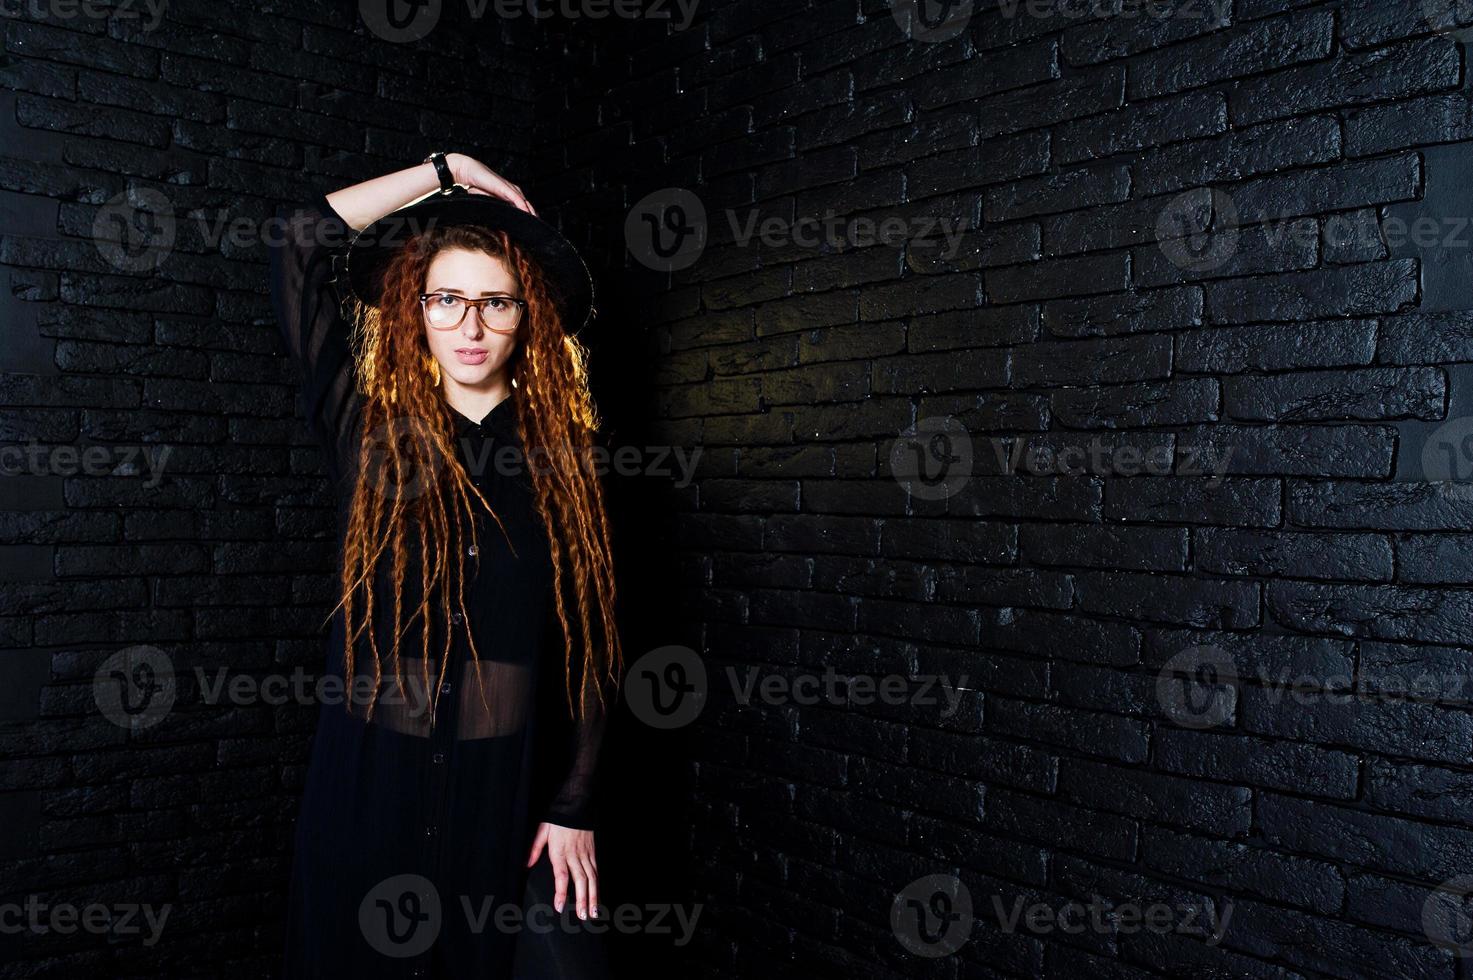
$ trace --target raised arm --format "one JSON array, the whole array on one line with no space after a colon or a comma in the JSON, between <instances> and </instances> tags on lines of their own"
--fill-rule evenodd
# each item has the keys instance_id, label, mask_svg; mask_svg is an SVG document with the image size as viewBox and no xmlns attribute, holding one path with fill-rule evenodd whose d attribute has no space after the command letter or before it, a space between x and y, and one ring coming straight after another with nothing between
<instances>
[{"instance_id":1,"label":"raised arm","mask_svg":"<svg viewBox=\"0 0 1473 980\"><path fill-rule=\"evenodd\" d=\"M347 187L327 195L328 204L355 230L360 230L378 218L410 203L439 189L440 184L435 168L428 162ZM519 188L476 160L463 154L449 153L445 158L455 182L466 186L471 193L486 194L502 198L530 213L536 213Z\"/></svg>"}]
</instances>

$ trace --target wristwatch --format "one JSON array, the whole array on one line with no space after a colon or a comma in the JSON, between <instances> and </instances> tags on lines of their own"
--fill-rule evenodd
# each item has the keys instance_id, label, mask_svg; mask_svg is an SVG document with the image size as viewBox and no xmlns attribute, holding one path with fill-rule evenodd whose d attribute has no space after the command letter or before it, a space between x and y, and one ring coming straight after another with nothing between
<instances>
[{"instance_id":1,"label":"wristwatch","mask_svg":"<svg viewBox=\"0 0 1473 980\"><path fill-rule=\"evenodd\" d=\"M447 163L445 153L438 150L428 155L423 162L433 164L435 170L439 180L441 193L449 193L456 185Z\"/></svg>"}]
</instances>

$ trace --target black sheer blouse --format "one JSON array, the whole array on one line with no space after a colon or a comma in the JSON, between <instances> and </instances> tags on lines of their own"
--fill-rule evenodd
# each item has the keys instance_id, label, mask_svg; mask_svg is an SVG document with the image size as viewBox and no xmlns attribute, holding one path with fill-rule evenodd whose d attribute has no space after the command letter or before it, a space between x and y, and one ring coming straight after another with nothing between
<instances>
[{"instance_id":1,"label":"black sheer blouse","mask_svg":"<svg viewBox=\"0 0 1473 980\"><path fill-rule=\"evenodd\" d=\"M562 633L553 614L552 569L546 531L534 507L529 477L493 464L498 448L520 445L512 395L479 421L457 414L460 457L507 531L481 512L465 545L467 623L416 620L400 651L408 687L396 685L385 654L381 685L361 687L351 716L340 698L320 708L297 828L287 927L286 976L510 976L513 953L532 938L526 929L501 928L485 909L525 903L526 859L539 822L592 830L596 824L593 784L604 725L602 713L579 723L570 715L566 700ZM306 419L320 444L335 489L339 554L358 466L361 406L335 262L352 233L322 196L307 207L277 211L286 233L272 247L272 299L288 350L302 368ZM328 675L342 681L346 630L341 610L332 619L327 656ZM372 683L372 654L365 639L354 652L358 684ZM391 610L393 582L383 573L374 585L377 609ZM430 687L414 682L424 671L419 630L430 630ZM445 677L437 672L446 629L454 644ZM420 578L413 561L403 584L407 603ZM388 650L388 620L378 624L380 651ZM534 943L590 941L552 934ZM364 699L377 698L371 721L363 720ZM439 709L431 717L427 694L439 689ZM471 658L466 632L473 634L479 658ZM434 942L419 950L430 930Z\"/></svg>"}]
</instances>

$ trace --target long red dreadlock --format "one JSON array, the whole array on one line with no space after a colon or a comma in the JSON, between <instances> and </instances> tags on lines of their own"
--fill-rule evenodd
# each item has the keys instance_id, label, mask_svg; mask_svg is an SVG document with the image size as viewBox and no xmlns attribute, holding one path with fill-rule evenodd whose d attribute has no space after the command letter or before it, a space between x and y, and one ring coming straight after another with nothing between
<instances>
[{"instance_id":1,"label":"long red dreadlock","mask_svg":"<svg viewBox=\"0 0 1473 980\"><path fill-rule=\"evenodd\" d=\"M396 680L403 681L399 653L401 636L419 618L424 683L429 690L431 597L439 595L438 621L450 624L453 607L465 625L465 539L476 505L492 510L455 455L453 414L435 383L437 370L426 340L420 297L431 260L443 249L479 250L502 259L519 282L526 306L511 367L518 394L515 406L525 460L544 453L550 465L530 465L536 509L548 533L553 563L555 609L565 642L564 662L570 708L577 688L577 714L585 716L592 696L602 706L606 688L617 683L622 657L614 620L614 586L609 529L601 484L589 460L598 421L587 383L585 348L567 334L538 264L503 233L470 225L428 231L407 242L387 267L381 306L357 308L355 343L363 410L358 479L353 493L341 569L341 605L347 621L345 682L354 683L355 646L365 633L372 656L374 692L383 682L373 585L376 576L387 571L393 584L391 665ZM422 575L413 613L404 620L404 576L411 542L418 542ZM445 629L439 676L445 676L451 649L451 630ZM480 664L473 637L468 637L479 678ZM581 652L578 664L572 662L575 644Z\"/></svg>"}]
</instances>

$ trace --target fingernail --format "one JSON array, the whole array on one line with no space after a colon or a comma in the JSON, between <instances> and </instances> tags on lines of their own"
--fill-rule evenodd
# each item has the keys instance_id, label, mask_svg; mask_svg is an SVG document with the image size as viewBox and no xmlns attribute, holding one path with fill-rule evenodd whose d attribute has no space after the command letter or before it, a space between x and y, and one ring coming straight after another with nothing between
<instances>
[{"instance_id":1,"label":"fingernail","mask_svg":"<svg viewBox=\"0 0 1473 980\"><path fill-rule=\"evenodd\" d=\"M555 902L555 910L560 914L563 910L563 902Z\"/></svg>"},{"instance_id":2,"label":"fingernail","mask_svg":"<svg viewBox=\"0 0 1473 980\"><path fill-rule=\"evenodd\" d=\"M587 919L587 913L581 909L578 914L580 919Z\"/></svg>"}]
</instances>

